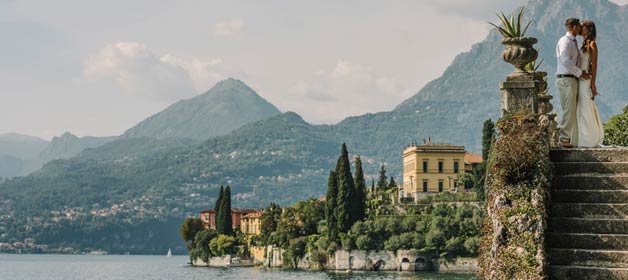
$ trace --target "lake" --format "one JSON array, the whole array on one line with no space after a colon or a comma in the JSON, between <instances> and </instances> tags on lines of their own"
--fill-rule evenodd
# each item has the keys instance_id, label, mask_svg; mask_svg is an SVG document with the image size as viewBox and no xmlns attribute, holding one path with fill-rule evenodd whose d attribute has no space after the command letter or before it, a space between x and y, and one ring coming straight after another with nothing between
<instances>
[{"instance_id":1,"label":"lake","mask_svg":"<svg viewBox=\"0 0 628 280\"><path fill-rule=\"evenodd\" d=\"M170 258L163 256L131 256L109 255L100 256L82 255L18 255L0 254L0 280L46 280L125 279L167 280L180 279L185 280L208 279L264 279L281 280L296 279L300 280L337 279L392 279L451 280L465 280L476 279L471 275L428 273L388 272L364 272L344 273L274 270L267 270L259 268L223 268L191 267L186 265L187 256L174 256Z\"/></svg>"}]
</instances>

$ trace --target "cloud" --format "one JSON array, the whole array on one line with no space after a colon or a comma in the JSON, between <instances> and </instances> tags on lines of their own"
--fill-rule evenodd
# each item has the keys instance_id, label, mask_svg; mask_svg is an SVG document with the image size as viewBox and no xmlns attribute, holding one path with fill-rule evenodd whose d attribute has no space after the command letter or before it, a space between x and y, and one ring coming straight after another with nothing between
<instances>
[{"instance_id":1,"label":"cloud","mask_svg":"<svg viewBox=\"0 0 628 280\"><path fill-rule=\"evenodd\" d=\"M506 13L509 13L518 7L524 6L528 0L511 0L507 1L501 0L476 0L472 1L466 0L441 0L437 1L426 1L427 4L431 5L441 12L447 14L451 13L478 20L492 20L496 12L502 11Z\"/></svg>"},{"instance_id":2,"label":"cloud","mask_svg":"<svg viewBox=\"0 0 628 280\"><path fill-rule=\"evenodd\" d=\"M221 59L214 59L207 61L202 61L198 59L186 59L170 54L160 56L143 44L135 42L120 42L106 46L97 53L89 58L84 68L85 77L91 80L111 79L128 94L137 95L169 102L190 97L208 88L223 77L215 71L214 67L222 63Z\"/></svg>"},{"instance_id":3,"label":"cloud","mask_svg":"<svg viewBox=\"0 0 628 280\"><path fill-rule=\"evenodd\" d=\"M241 19L232 19L230 20L229 20L217 23L214 27L214 34L218 36L228 36L236 34L241 32L244 28L245 24L243 20Z\"/></svg>"},{"instance_id":4,"label":"cloud","mask_svg":"<svg viewBox=\"0 0 628 280\"><path fill-rule=\"evenodd\" d=\"M397 104L399 99L408 95L410 91L393 78L377 73L372 69L364 65L341 59L336 64L331 70L322 70L317 72L311 81L300 81L293 85L288 91L293 94L295 102L289 106L304 114L306 118L319 123L331 123L336 122L348 116L357 115L367 112L390 110Z\"/></svg>"}]
</instances>

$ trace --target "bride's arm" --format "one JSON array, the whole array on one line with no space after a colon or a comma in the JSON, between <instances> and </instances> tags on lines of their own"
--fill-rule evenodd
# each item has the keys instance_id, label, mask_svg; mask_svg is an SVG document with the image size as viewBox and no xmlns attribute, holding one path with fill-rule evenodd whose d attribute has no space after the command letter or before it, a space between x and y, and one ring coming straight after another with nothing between
<instances>
[{"instance_id":1,"label":"bride's arm","mask_svg":"<svg viewBox=\"0 0 628 280\"><path fill-rule=\"evenodd\" d=\"M597 45L595 41L590 42L590 47L591 63L590 67L591 79L591 89L594 96L598 95L596 85L597 72L598 68L597 66L598 62L598 50Z\"/></svg>"}]
</instances>

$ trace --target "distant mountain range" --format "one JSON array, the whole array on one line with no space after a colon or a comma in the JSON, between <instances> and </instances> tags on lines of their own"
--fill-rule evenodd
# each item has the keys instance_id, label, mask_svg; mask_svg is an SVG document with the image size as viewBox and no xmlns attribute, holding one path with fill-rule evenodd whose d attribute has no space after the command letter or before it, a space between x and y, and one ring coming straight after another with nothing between
<instances>
[{"instance_id":1,"label":"distant mountain range","mask_svg":"<svg viewBox=\"0 0 628 280\"><path fill-rule=\"evenodd\" d=\"M6 239L33 236L42 240L68 241L54 239L49 233L52 227L57 231L86 232L86 226L128 228L149 217L165 223L211 206L219 185L231 185L235 206L262 207L273 201L286 205L300 199L322 196L325 190L326 178L339 152L340 143L346 142L352 154L362 156L368 176L375 176L379 164L386 164L390 175L397 177L401 172L401 152L408 143L430 137L435 141L464 145L471 151L480 151L481 125L488 118L497 119L500 113L500 95L498 85L514 68L501 60L502 46L497 32L491 32L485 40L473 46L470 51L457 56L441 77L429 83L414 96L404 101L392 111L351 117L335 125L310 125L295 113L281 113L240 81L232 79L222 81L206 93L177 103L126 131L121 137L109 139L97 147L67 148L62 151L84 150L70 159L50 161L40 170L26 177L12 179L0 185L0 213L14 213L11 220L0 220L0 228L13 225ZM603 95L598 101L604 118L619 113L628 102L625 86L628 69L628 6L620 7L605 0L531 0L527 7L528 14L535 22L529 34L539 39L538 49L545 62L542 67L550 73L550 93L553 93L554 46L557 39L564 34L563 22L568 17L588 18L597 22L601 55L601 64L598 88ZM26 217L41 216L44 221L57 219L53 211L85 213L79 218L62 223L35 226ZM118 252L132 245L132 239L117 239ZM101 222L91 221L89 217L110 217L100 210L120 218ZM178 243L175 231L168 244L154 248L161 251ZM86 246L86 241L72 240L79 246ZM153 252L144 247L137 252Z\"/></svg>"},{"instance_id":2,"label":"distant mountain range","mask_svg":"<svg viewBox=\"0 0 628 280\"><path fill-rule=\"evenodd\" d=\"M213 137L225 135L247 123L264 119L281 113L275 106L266 101L241 81L230 78L218 83L211 89L205 93L190 99L180 101L172 105L163 111L152 116L126 131L122 136L126 138L142 137L163 138L187 138L199 140L206 140Z\"/></svg>"}]
</instances>

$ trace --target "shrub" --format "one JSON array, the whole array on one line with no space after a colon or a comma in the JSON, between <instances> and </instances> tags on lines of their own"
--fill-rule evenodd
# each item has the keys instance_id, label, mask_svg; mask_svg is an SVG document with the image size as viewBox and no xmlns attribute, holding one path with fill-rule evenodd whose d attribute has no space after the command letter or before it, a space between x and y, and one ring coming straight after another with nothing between
<instances>
[{"instance_id":1,"label":"shrub","mask_svg":"<svg viewBox=\"0 0 628 280\"><path fill-rule=\"evenodd\" d=\"M605 131L605 135L604 144L607 145L624 146L628 146L628 106L626 106L624 110L623 114L616 115L610 118L604 126Z\"/></svg>"}]
</instances>

